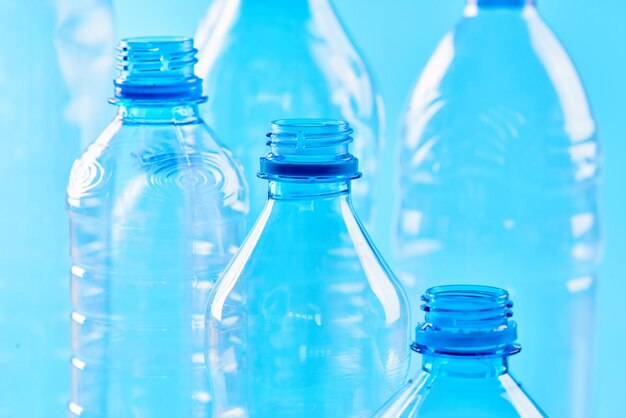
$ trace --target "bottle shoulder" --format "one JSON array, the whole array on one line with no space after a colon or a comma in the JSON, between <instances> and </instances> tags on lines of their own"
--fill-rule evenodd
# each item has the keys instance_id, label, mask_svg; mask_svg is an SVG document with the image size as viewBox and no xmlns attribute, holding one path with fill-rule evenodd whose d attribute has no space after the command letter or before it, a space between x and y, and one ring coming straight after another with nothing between
<instances>
[{"instance_id":1,"label":"bottle shoulder","mask_svg":"<svg viewBox=\"0 0 626 418\"><path fill-rule=\"evenodd\" d=\"M579 141L592 137L595 132L595 125L586 94L577 71L564 48L550 29L535 12L523 17L517 16L511 22L477 17L465 19L444 37L429 61L413 89L404 117L404 125L416 124L435 114L450 117L462 116L489 119L503 113L511 115L527 125L542 126L563 132L574 140Z\"/></svg>"},{"instance_id":2,"label":"bottle shoulder","mask_svg":"<svg viewBox=\"0 0 626 418\"><path fill-rule=\"evenodd\" d=\"M422 371L393 396L377 414L375 418L389 418L393 417L410 418L458 418L471 416L507 418L541 418L547 416L525 392L514 378L506 373L498 376L479 378L456 377L435 375Z\"/></svg>"},{"instance_id":3,"label":"bottle shoulder","mask_svg":"<svg viewBox=\"0 0 626 418\"><path fill-rule=\"evenodd\" d=\"M67 189L69 206L81 206L80 201L91 202L96 198L102 201L114 201L134 190L135 197L153 198L164 202L179 199L185 194L193 192L204 202L221 200L227 206L245 210L247 189L240 168L228 150L222 147L205 124L201 122L181 124L144 124L130 123L118 117L104 131L73 164Z\"/></svg>"},{"instance_id":4,"label":"bottle shoulder","mask_svg":"<svg viewBox=\"0 0 626 418\"><path fill-rule=\"evenodd\" d=\"M346 220L343 216L320 216L294 211L292 218L284 212L274 218L271 208L266 207L244 243L240 251L224 274L224 279L217 284L213 297L222 302L213 304L211 311L217 314L231 301L244 297L250 303L280 295L301 306L320 307L332 302L332 306L353 310L369 317L383 317L386 324L408 321L408 303L399 283L375 250L355 218Z\"/></svg>"}]
</instances>

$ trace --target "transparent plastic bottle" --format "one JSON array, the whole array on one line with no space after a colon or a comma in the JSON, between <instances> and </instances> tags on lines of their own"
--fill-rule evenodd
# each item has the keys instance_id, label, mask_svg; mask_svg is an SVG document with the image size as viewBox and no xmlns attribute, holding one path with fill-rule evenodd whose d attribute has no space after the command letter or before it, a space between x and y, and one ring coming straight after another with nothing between
<instances>
[{"instance_id":1,"label":"transparent plastic bottle","mask_svg":"<svg viewBox=\"0 0 626 418\"><path fill-rule=\"evenodd\" d=\"M93 28L99 31L99 40L105 43L110 33L110 4L107 0L82 1L78 11L73 2L47 0L35 1L0 0L0 36L3 40L0 50L0 180L0 309L0 418L31 418L63 416L69 392L69 378L68 359L70 351L67 326L69 313L67 269L69 265L67 223L63 202L68 172L74 158L80 151L81 128L89 128L89 121L78 124L70 108L74 91L65 76L62 53L59 44L64 33L67 13L72 13L76 24L82 22L98 8L101 17ZM98 56L81 49L75 51L73 65L79 68ZM92 85L104 84L110 77L103 78L101 72L89 73ZM88 95L82 106L98 107L96 98Z\"/></svg>"},{"instance_id":2,"label":"transparent plastic bottle","mask_svg":"<svg viewBox=\"0 0 626 418\"><path fill-rule=\"evenodd\" d=\"M353 210L350 195L351 180L359 177L357 161L348 151L352 130L347 123L334 120L296 119L274 121L269 136L270 153L261 160L260 177L269 180L269 199L257 222L211 295L207 316L208 362L215 402L213 412L215 417L368 417L405 381L408 365L408 302L399 284L374 247Z\"/></svg>"},{"instance_id":3,"label":"transparent plastic bottle","mask_svg":"<svg viewBox=\"0 0 626 418\"><path fill-rule=\"evenodd\" d=\"M67 189L67 205L70 218L72 266L71 270L72 324L72 398L68 408L71 417L210 417L210 396L204 358L204 314L209 291L238 247L245 233L246 193L240 169L199 116L198 104L203 102L201 80L194 76L195 50L191 38L133 38L122 41L116 50L120 75L115 81L115 97L111 101L119 106L119 113L102 134L74 164Z\"/></svg>"},{"instance_id":4,"label":"transparent plastic bottle","mask_svg":"<svg viewBox=\"0 0 626 418\"><path fill-rule=\"evenodd\" d=\"M379 142L380 106L367 69L344 29L328 0L215 0L200 23L195 36L199 51L198 75L205 79L205 90L212 99L203 112L204 118L219 132L223 132L223 140L242 164L251 194L250 227L259 215L267 198L266 184L256 178L259 156L265 152L264 131L267 121L277 118L327 117L345 120L355 128L354 154L360 161L364 177L353 189L354 204L362 220L370 227L372 223L373 185L379 157Z\"/></svg>"},{"instance_id":5,"label":"transparent plastic bottle","mask_svg":"<svg viewBox=\"0 0 626 418\"><path fill-rule=\"evenodd\" d=\"M549 414L556 417L589 417L590 367L595 276L600 250L600 223L597 200L600 158L594 123L583 87L567 54L537 12L532 0L470 0L460 23L446 35L425 68L413 92L403 119L402 137L399 143L401 190L396 203L399 210L393 237L398 273L411 301L417 301L420 288L463 281L507 288L520 304L517 316L525 325L521 335L529 348L513 360L521 378Z\"/></svg>"},{"instance_id":6,"label":"transparent plastic bottle","mask_svg":"<svg viewBox=\"0 0 626 418\"><path fill-rule=\"evenodd\" d=\"M379 418L467 418L471 417L490 418L539 418L547 416L529 396L518 382L509 372L508 357L519 352L521 347L515 343L517 338L517 324L509 319L512 315L512 304L506 291L498 288L483 286L448 285L429 289L422 297L425 321L417 325L412 349L423 356L422 370L391 398L374 417Z\"/></svg>"}]
</instances>

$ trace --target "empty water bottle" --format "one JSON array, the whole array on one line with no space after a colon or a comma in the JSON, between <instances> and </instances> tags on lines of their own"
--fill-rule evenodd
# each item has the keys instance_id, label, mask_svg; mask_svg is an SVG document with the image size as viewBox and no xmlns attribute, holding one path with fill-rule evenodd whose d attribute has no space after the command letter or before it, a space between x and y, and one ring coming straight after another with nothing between
<instances>
[{"instance_id":1,"label":"empty water bottle","mask_svg":"<svg viewBox=\"0 0 626 418\"><path fill-rule=\"evenodd\" d=\"M0 37L4 40L0 49L0 179L0 300L0 418L31 418L63 416L69 392L68 359L70 351L67 324L70 313L67 273L69 263L67 225L63 200L68 172L73 160L81 151L81 133L93 128L93 120L78 118L75 105L80 100L80 108L88 112L100 109L93 86L106 85L112 65L100 55L106 47L112 47L111 13L109 0L61 1L46 0L36 1L0 0ZM74 79L69 73L78 69L91 84L80 90L83 95L79 98ZM92 36L78 40L72 35L88 21ZM69 48L71 38L75 48ZM97 14L98 20L90 19Z\"/></svg>"},{"instance_id":2,"label":"empty water bottle","mask_svg":"<svg viewBox=\"0 0 626 418\"><path fill-rule=\"evenodd\" d=\"M514 359L520 376L549 414L558 417L589 417L590 352L592 343L593 293L600 246L600 221L598 215L597 188L600 159L594 124L583 88L569 57L539 15L532 0L469 0L462 22L444 38L424 70L414 90L404 116L401 143L401 192L397 204L399 211L394 237L399 275L413 301L419 297L418 289L462 280L507 288L520 304L517 316L525 325L521 335L529 348Z\"/></svg>"},{"instance_id":3,"label":"empty water bottle","mask_svg":"<svg viewBox=\"0 0 626 418\"><path fill-rule=\"evenodd\" d=\"M422 297L425 320L417 325L412 350L422 354L422 370L406 384L404 388L391 398L374 417L379 418L467 418L471 417L490 418L539 418L547 416L509 372L508 357L520 351L520 346L516 344L517 334L517 324L509 319L512 315L512 304L505 290L493 287L448 285L429 289Z\"/></svg>"},{"instance_id":4,"label":"empty water bottle","mask_svg":"<svg viewBox=\"0 0 626 418\"><path fill-rule=\"evenodd\" d=\"M324 117L343 119L355 127L354 155L360 160L365 177L353 189L354 204L362 220L371 223L372 189L378 159L379 117L380 108L367 69L343 28L328 0L274 0L270 1L248 0L218 0L213 2L198 28L196 35L199 52L198 74L205 79L206 90L211 100L203 114L211 126L221 133L224 141L242 164L251 194L250 227L259 215L267 198L265 184L256 179L259 156L264 153L263 128L271 118Z\"/></svg>"},{"instance_id":5,"label":"empty water bottle","mask_svg":"<svg viewBox=\"0 0 626 418\"><path fill-rule=\"evenodd\" d=\"M359 177L356 159L347 151L353 129L346 123L334 120L299 119L274 121L269 136L270 153L261 160L260 177L269 180L269 199L257 222L210 297L207 319L208 361L215 401L214 417L368 417L405 381L408 365L408 302L395 278L377 252L353 210L350 195L351 181Z\"/></svg>"},{"instance_id":6,"label":"empty water bottle","mask_svg":"<svg viewBox=\"0 0 626 418\"><path fill-rule=\"evenodd\" d=\"M243 236L246 206L244 181L238 167L199 116L198 104L205 101L200 80L194 75L195 51L191 38L134 38L122 41L117 48L119 76L115 81L115 96L111 101L119 106L119 114L102 134L74 164L67 191L67 202L71 228L71 296L74 309L72 315L72 397L69 409L71 417L210 417L210 396L204 358L204 313L208 294L214 282L237 249Z\"/></svg>"}]
</instances>

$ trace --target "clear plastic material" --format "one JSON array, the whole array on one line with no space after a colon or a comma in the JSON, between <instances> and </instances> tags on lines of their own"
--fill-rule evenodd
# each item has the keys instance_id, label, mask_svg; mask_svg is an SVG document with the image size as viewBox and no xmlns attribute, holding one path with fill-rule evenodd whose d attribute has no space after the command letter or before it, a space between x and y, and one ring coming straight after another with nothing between
<instances>
[{"instance_id":1,"label":"clear plastic material","mask_svg":"<svg viewBox=\"0 0 626 418\"><path fill-rule=\"evenodd\" d=\"M198 74L205 79L205 89L211 100L202 112L208 123L216 129L244 167L245 176L251 191L251 208L249 216L249 226L257 219L267 198L266 184L256 178L259 157L265 153L264 128L268 121L276 118L327 117L347 120L355 129L354 155L360 160L365 177L354 186L353 197L355 207L365 223L371 227L372 188L379 157L379 114L381 110L368 71L344 30L328 0L215 0L197 29L196 38L199 51Z\"/></svg>"},{"instance_id":2,"label":"clear plastic material","mask_svg":"<svg viewBox=\"0 0 626 418\"><path fill-rule=\"evenodd\" d=\"M273 122L269 141L271 153L261 161L261 177L269 180L269 200L257 222L210 297L207 323L208 359L214 398L214 417L369 417L405 380L409 363L408 330L408 302L399 284L374 247L353 210L350 197L350 180L359 177L356 160L348 151L352 130L347 123L333 120L288 120Z\"/></svg>"},{"instance_id":3,"label":"clear plastic material","mask_svg":"<svg viewBox=\"0 0 626 418\"><path fill-rule=\"evenodd\" d=\"M470 417L491 418L539 418L547 416L522 388L515 378L509 374L508 357L520 351L520 347L515 342L517 335L517 326L510 318L512 314L508 293L502 289L483 286L453 286L430 288L422 298L425 321L417 325L415 342L411 347L423 355L422 370L383 406L374 418L466 418Z\"/></svg>"},{"instance_id":4,"label":"clear plastic material","mask_svg":"<svg viewBox=\"0 0 626 418\"><path fill-rule=\"evenodd\" d=\"M164 38L140 38L122 41L118 49L120 76L116 81L116 96L112 101L119 105L119 114L102 134L73 165L67 192L71 231L72 274L71 278L72 314L72 397L69 409L71 417L210 417L210 395L204 357L204 313L209 292L241 242L245 232L246 196L243 178L239 168L199 116L197 103L202 102L201 81L193 75L195 49L190 39Z\"/></svg>"},{"instance_id":5,"label":"clear plastic material","mask_svg":"<svg viewBox=\"0 0 626 418\"><path fill-rule=\"evenodd\" d=\"M600 220L598 215L597 188L600 159L594 124L585 93L576 72L564 49L542 20L532 2L490 1L470 2L459 25L446 35L424 70L414 90L404 116L400 152L401 188L394 238L398 274L412 302L416 301L422 288L459 281L508 288L521 306L516 315L525 326L521 335L528 349L512 360L524 382L549 414L558 417L589 417L590 367L595 274L600 251Z\"/></svg>"},{"instance_id":6,"label":"clear plastic material","mask_svg":"<svg viewBox=\"0 0 626 418\"><path fill-rule=\"evenodd\" d=\"M0 194L2 198L0 211L0 418L63 417L69 392L68 358L70 351L67 324L70 312L67 273L69 263L67 229L63 198L68 172L73 160L81 151L81 133L93 128L92 120L77 121L74 104L80 100L82 109L92 111L99 110L96 86L107 83L110 78L108 61L101 61L101 52L112 40L110 1L105 0L61 1L26 1L0 0L0 97ZM70 54L72 63L77 68L89 68L90 85L83 85L80 91L85 95L80 99L73 78L67 73ZM73 37L74 31L89 22L94 14L100 17L89 25L99 35L78 41ZM75 49L69 48L70 38Z\"/></svg>"}]
</instances>

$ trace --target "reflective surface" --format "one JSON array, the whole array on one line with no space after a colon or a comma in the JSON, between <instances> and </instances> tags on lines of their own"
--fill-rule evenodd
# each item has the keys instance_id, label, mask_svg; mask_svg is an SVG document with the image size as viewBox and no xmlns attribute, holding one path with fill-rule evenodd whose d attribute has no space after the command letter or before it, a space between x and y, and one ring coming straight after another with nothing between
<instances>
[{"instance_id":1,"label":"reflective surface","mask_svg":"<svg viewBox=\"0 0 626 418\"><path fill-rule=\"evenodd\" d=\"M524 326L521 334L526 350L512 361L521 378L552 417L580 417L589 415L589 383L595 273L600 247L597 190L599 154L594 125L582 86L566 53L538 15L532 4L522 7L467 7L465 20L445 37L420 77L405 114L401 146L401 171L402 187L394 241L402 279L413 303L422 287L460 281L507 287L520 305L516 315ZM562 382L558 389L552 382Z\"/></svg>"},{"instance_id":2,"label":"reflective surface","mask_svg":"<svg viewBox=\"0 0 626 418\"><path fill-rule=\"evenodd\" d=\"M168 94L183 79L193 78L193 50L189 40L180 41L181 52L172 53L179 46L175 40L160 39L155 42L144 40L123 43L119 46L121 77L116 80L119 114L102 134L73 165L67 192L71 231L72 274L71 278L72 316L72 398L69 407L70 416L121 418L154 417L210 417L210 396L204 357L204 312L209 291L238 247L245 232L246 194L242 176L228 151L222 148L199 115L196 102L202 100L193 89L166 100L158 97L146 98L146 94ZM127 53L139 62L127 67L124 58ZM147 81L150 87L146 90L137 87Z\"/></svg>"},{"instance_id":3,"label":"reflective surface","mask_svg":"<svg viewBox=\"0 0 626 418\"><path fill-rule=\"evenodd\" d=\"M359 158L365 178L355 185L353 192L355 205L362 219L368 224L371 218L372 189L378 158L379 108L369 75L361 59L355 50L327 0L216 0L211 6L197 29L196 37L199 53L198 75L205 79L205 91L211 99L203 114L210 125L216 129L244 167L245 175L251 191L250 225L259 216L267 197L266 183L257 179L259 157L265 154L264 128L269 120L280 118L307 117L332 117L347 120L355 129L354 154Z\"/></svg>"},{"instance_id":4,"label":"reflective surface","mask_svg":"<svg viewBox=\"0 0 626 418\"><path fill-rule=\"evenodd\" d=\"M212 294L207 315L208 361L215 401L214 417L368 417L405 381L408 365L408 304L398 282L377 253L352 208L350 197L350 178L358 177L352 157L347 153L350 131L344 124L326 123L322 125L282 121L274 124L270 140L272 152L263 161L261 175L269 180L269 200L254 227Z\"/></svg>"},{"instance_id":5,"label":"reflective surface","mask_svg":"<svg viewBox=\"0 0 626 418\"><path fill-rule=\"evenodd\" d=\"M71 1L22 1L0 0L0 35L3 39L0 54L0 194L3 198L0 207L0 418L30 418L63 416L69 393L69 343L67 326L69 313L67 270L69 266L67 228L63 199L67 176L73 159L81 150L81 136L94 127L95 121L83 118L83 112L94 113L107 105L97 99L98 85L108 83L112 66L101 60L103 51L113 45L110 2L106 0ZM73 83L78 73L90 83L78 86ZM86 25L95 36L83 36Z\"/></svg>"}]
</instances>

